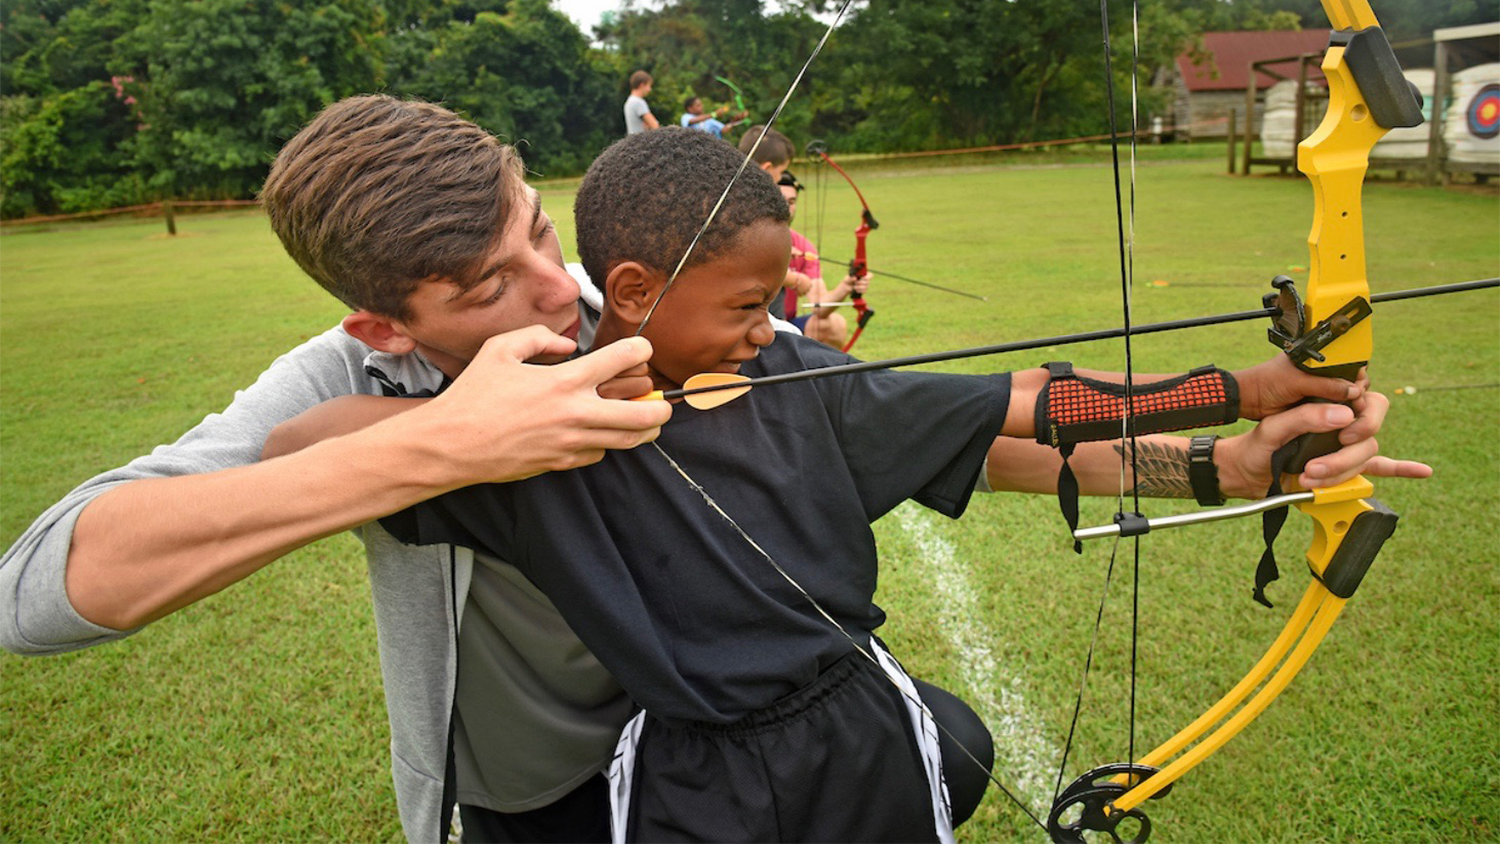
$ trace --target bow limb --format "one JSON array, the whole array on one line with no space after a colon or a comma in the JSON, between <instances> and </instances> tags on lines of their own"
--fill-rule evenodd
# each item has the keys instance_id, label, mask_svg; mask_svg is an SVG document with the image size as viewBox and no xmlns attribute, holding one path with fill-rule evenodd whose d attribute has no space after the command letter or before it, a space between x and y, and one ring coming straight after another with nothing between
<instances>
[{"instance_id":1,"label":"bow limb","mask_svg":"<svg viewBox=\"0 0 1500 844\"><path fill-rule=\"evenodd\" d=\"M1360 196L1371 149L1392 127L1421 123L1420 102L1409 88L1366 0L1322 0L1335 32L1322 66L1330 87L1329 109L1317 130L1299 145L1298 165L1314 189L1314 219L1308 240L1311 260L1306 301L1293 308L1293 324L1283 318L1271 335L1301 367L1316 374L1351 379L1371 360L1373 349ZM1306 555L1313 580L1274 644L1238 685L1188 727L1140 760L1154 768L1176 757L1168 766L1136 783L1106 807L1106 813L1127 813L1165 788L1225 744L1269 706L1311 657L1396 525L1397 515L1375 498L1373 484L1361 475L1341 484L1313 491L1313 500L1294 505L1314 520L1313 537ZM1302 442L1300 462L1338 448L1336 434L1331 440ZM1295 290L1281 285L1283 304L1295 302ZM1204 739L1209 729L1234 710L1233 715ZM1234 711L1258 687L1260 691L1238 711Z\"/></svg>"},{"instance_id":2,"label":"bow limb","mask_svg":"<svg viewBox=\"0 0 1500 844\"><path fill-rule=\"evenodd\" d=\"M850 265L850 273L856 280L865 280L869 274L866 252L866 242L869 231L877 226L872 215L866 205L860 223L855 232L856 244L854 257ZM851 350L875 313L864 300L863 293L856 289L851 289L851 300L857 314L855 330L841 350L846 353Z\"/></svg>"},{"instance_id":3,"label":"bow limb","mask_svg":"<svg viewBox=\"0 0 1500 844\"><path fill-rule=\"evenodd\" d=\"M748 118L748 111L745 105L741 89L734 83L726 77L720 76L714 76L715 80L720 82L726 86L732 91L737 110L742 115L741 120Z\"/></svg>"},{"instance_id":4,"label":"bow limb","mask_svg":"<svg viewBox=\"0 0 1500 844\"><path fill-rule=\"evenodd\" d=\"M866 243L869 232L880 227L861 191L851 176L828 155L826 146L819 140L808 145L807 151L819 157L823 163L835 170L852 188L861 205L861 220L855 231L855 254L848 267L849 274L857 280L865 280L869 275ZM876 311L868 307L860 290L851 290L851 300L857 314L856 329L841 350L846 353L852 349Z\"/></svg>"}]
</instances>

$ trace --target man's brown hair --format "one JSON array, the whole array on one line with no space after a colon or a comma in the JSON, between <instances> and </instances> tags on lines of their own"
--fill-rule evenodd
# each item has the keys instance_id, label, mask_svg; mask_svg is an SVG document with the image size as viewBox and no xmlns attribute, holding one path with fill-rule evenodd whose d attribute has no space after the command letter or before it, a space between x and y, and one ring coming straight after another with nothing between
<instances>
[{"instance_id":1,"label":"man's brown hair","mask_svg":"<svg viewBox=\"0 0 1500 844\"><path fill-rule=\"evenodd\" d=\"M774 129L766 130L764 124L757 124L746 131L740 140L738 147L742 153L749 155L754 147L753 162L758 165L763 164L779 165L790 162L795 154L795 147L787 136ZM764 130L765 138L761 141L760 136Z\"/></svg>"},{"instance_id":2,"label":"man's brown hair","mask_svg":"<svg viewBox=\"0 0 1500 844\"><path fill-rule=\"evenodd\" d=\"M628 82L630 89L633 90L648 82L652 82L653 78L651 74L644 70L637 70L630 75Z\"/></svg>"},{"instance_id":3,"label":"man's brown hair","mask_svg":"<svg viewBox=\"0 0 1500 844\"><path fill-rule=\"evenodd\" d=\"M280 150L260 196L272 225L289 254L313 279L348 306L397 319L409 319L408 299L421 281L442 279L466 288L478 283L484 259L499 241L523 180L522 164L516 152L483 129L440 106L379 95L346 98L327 107Z\"/></svg>"}]
</instances>

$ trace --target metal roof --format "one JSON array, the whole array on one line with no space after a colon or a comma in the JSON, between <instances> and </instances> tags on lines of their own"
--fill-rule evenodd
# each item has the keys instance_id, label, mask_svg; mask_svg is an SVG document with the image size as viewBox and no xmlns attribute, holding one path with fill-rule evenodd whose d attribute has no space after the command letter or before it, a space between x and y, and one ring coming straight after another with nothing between
<instances>
[{"instance_id":1,"label":"metal roof","mask_svg":"<svg viewBox=\"0 0 1500 844\"><path fill-rule=\"evenodd\" d=\"M1321 52L1327 48L1330 30L1324 29L1290 31L1209 32L1202 35L1204 51L1210 57L1202 64L1195 66L1191 52L1184 52L1177 57L1177 67L1189 91L1224 90L1242 90L1246 89L1249 62L1293 56L1293 60L1274 68L1290 77L1296 77L1295 57L1301 54ZM1260 72L1257 79L1256 89L1266 88L1279 80ZM1321 68L1314 66L1309 68L1308 80L1323 83Z\"/></svg>"}]
</instances>

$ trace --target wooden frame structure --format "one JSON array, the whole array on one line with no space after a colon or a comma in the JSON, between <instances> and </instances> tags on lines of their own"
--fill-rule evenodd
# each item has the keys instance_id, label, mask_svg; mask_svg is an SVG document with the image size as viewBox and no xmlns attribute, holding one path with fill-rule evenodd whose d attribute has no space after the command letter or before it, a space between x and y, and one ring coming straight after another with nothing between
<instances>
[{"instance_id":1,"label":"wooden frame structure","mask_svg":"<svg viewBox=\"0 0 1500 844\"><path fill-rule=\"evenodd\" d=\"M1451 80L1450 64L1454 51L1451 46L1459 42L1489 39L1500 39L1500 22L1435 30L1433 35L1434 53L1433 67L1435 72L1433 99L1437 104L1445 104L1448 97ZM1449 161L1443 135L1447 108L1435 108L1431 119L1425 179L1427 184L1447 183L1452 173L1472 173L1481 182L1500 174L1500 165L1483 163L1457 163Z\"/></svg>"},{"instance_id":2,"label":"wooden frame structure","mask_svg":"<svg viewBox=\"0 0 1500 844\"><path fill-rule=\"evenodd\" d=\"M1410 48L1429 43L1434 45L1433 69L1435 74L1432 113L1429 121L1428 152L1426 159L1371 158L1369 167L1395 171L1400 179L1408 172L1421 172L1427 184L1446 183L1454 173L1470 173L1482 182L1493 176L1500 176L1500 164L1486 163L1453 162L1448 159L1443 138L1452 71L1450 67L1458 52L1453 44L1497 38L1495 54L1500 56L1500 22L1436 29L1432 38L1395 45L1399 48ZM1280 80L1292 78L1270 66L1298 62L1294 125L1295 129L1294 151L1291 157L1252 156L1255 137L1253 121L1247 119L1238 139L1234 128L1238 115L1231 111L1231 129L1227 138L1227 171L1249 176L1253 165L1276 166L1284 176L1296 168L1295 145L1307 134L1308 66L1320 62L1323 52L1250 62L1244 114L1253 115L1260 95L1254 82L1259 72Z\"/></svg>"},{"instance_id":3,"label":"wooden frame structure","mask_svg":"<svg viewBox=\"0 0 1500 844\"><path fill-rule=\"evenodd\" d=\"M1294 127L1296 132L1293 148L1307 130L1306 110L1308 71L1309 65L1316 66L1321 62L1323 51L1249 62L1245 115L1254 115L1257 101L1262 97L1256 86L1257 74L1264 74L1282 82L1292 77L1275 70L1271 67L1296 62L1298 83L1295 101ZM1253 120L1247 119L1244 128L1239 172L1243 175L1250 175L1252 165L1264 164L1277 166L1283 176L1296 167L1295 154L1291 157L1253 157L1254 127ZM1234 147L1236 140L1232 131L1228 134L1230 173L1234 172Z\"/></svg>"}]
</instances>

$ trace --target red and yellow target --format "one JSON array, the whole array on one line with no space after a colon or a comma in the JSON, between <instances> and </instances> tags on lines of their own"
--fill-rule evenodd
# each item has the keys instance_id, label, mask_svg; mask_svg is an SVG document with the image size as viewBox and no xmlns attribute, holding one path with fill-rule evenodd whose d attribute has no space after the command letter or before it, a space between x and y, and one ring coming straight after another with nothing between
<instances>
[{"instance_id":1,"label":"red and yellow target","mask_svg":"<svg viewBox=\"0 0 1500 844\"><path fill-rule=\"evenodd\" d=\"M1482 87L1470 101L1467 111L1467 126L1470 134L1482 139L1489 139L1500 135L1500 84L1491 83Z\"/></svg>"}]
</instances>

